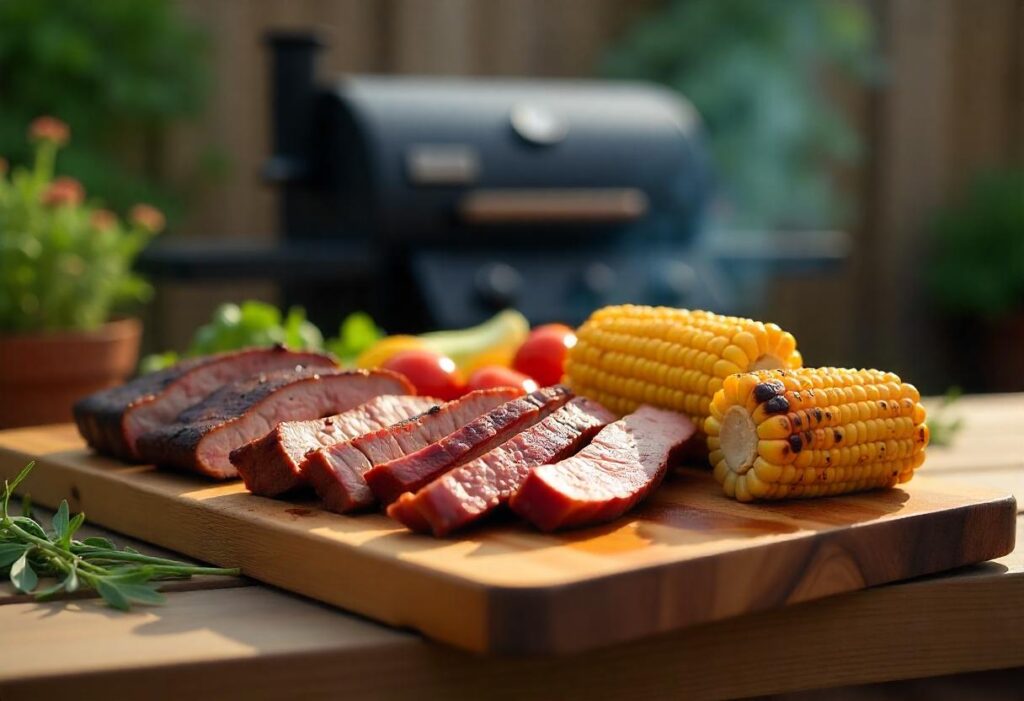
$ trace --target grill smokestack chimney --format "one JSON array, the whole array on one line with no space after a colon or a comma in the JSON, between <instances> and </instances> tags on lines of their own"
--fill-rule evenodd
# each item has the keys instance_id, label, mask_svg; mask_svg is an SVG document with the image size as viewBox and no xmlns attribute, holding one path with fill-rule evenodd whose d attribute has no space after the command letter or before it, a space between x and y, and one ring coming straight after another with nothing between
<instances>
[{"instance_id":1,"label":"grill smokestack chimney","mask_svg":"<svg viewBox=\"0 0 1024 701\"><path fill-rule=\"evenodd\" d=\"M287 183L301 180L309 174L309 159L313 129L313 113L316 96L315 72L317 53L324 45L313 33L275 33L267 34L266 41L271 51L271 83L272 131L273 153L264 168L264 178L273 183Z\"/></svg>"}]
</instances>

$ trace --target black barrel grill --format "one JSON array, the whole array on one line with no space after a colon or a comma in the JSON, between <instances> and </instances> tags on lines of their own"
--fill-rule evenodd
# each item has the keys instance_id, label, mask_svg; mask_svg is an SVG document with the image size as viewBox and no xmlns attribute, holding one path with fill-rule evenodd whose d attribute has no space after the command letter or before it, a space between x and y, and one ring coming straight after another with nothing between
<instances>
[{"instance_id":1,"label":"black barrel grill","mask_svg":"<svg viewBox=\"0 0 1024 701\"><path fill-rule=\"evenodd\" d=\"M516 306L535 323L556 320L578 323L596 306L617 302L722 307L714 270L693 247L712 193L712 176L697 114L681 95L647 84L620 82L351 76L323 83L314 78L319 42L307 35L272 36L273 150L263 175L281 191L280 242L272 249L227 247L210 240L152 248L142 263L149 273L174 277L270 277L280 282L285 303L303 305L314 321L330 329L349 311L365 308L388 329L408 331L475 324L503 307Z\"/></svg>"}]
</instances>

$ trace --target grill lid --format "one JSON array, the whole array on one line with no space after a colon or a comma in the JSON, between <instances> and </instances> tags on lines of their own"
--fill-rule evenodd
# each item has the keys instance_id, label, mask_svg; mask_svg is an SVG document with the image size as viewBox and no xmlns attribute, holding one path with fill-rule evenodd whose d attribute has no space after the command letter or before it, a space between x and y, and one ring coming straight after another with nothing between
<instances>
[{"instance_id":1,"label":"grill lid","mask_svg":"<svg viewBox=\"0 0 1024 701\"><path fill-rule=\"evenodd\" d=\"M687 101L666 89L639 83L390 77L346 77L325 93L321 123L327 130L328 147L320 150L321 171L350 225L370 228L376 236L422 243L465 235L513 233L522 236L524 228L565 231L584 228L590 233L619 231L623 225L659 220L669 223L679 237L688 237L707 198L710 181L697 115Z\"/></svg>"}]
</instances>

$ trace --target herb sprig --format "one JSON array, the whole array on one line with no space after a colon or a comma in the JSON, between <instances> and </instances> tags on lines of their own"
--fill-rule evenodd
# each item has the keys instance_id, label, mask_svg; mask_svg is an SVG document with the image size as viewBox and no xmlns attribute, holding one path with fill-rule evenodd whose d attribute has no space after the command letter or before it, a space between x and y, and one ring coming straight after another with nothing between
<instances>
[{"instance_id":1,"label":"herb sprig","mask_svg":"<svg viewBox=\"0 0 1024 701\"><path fill-rule=\"evenodd\" d=\"M11 483L5 480L0 506L0 575L7 575L17 590L35 595L37 599L45 600L63 591L71 593L81 588L93 588L109 606L126 612L134 604L161 604L166 599L150 582L172 579L187 579L194 575L212 575L235 576L240 574L240 569L193 566L179 561L145 555L129 547L118 549L109 539L91 536L78 541L73 537L86 520L83 512L71 517L67 501L62 501L52 520L51 530L47 531L43 525L31 517L29 508L20 516L10 515L9 502L16 488L27 478L34 466L30 462ZM39 578L56 578L54 584L39 589Z\"/></svg>"}]
</instances>

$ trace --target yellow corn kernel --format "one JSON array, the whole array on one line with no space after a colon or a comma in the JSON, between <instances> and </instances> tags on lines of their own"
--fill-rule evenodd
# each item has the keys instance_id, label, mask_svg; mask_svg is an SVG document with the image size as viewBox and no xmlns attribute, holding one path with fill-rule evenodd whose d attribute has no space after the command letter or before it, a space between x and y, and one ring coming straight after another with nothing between
<instances>
[{"instance_id":1,"label":"yellow corn kernel","mask_svg":"<svg viewBox=\"0 0 1024 701\"><path fill-rule=\"evenodd\" d=\"M778 416L769 418L757 426L757 434L760 439L788 439L792 432L792 425L787 416ZM717 436L713 436L719 446L721 441Z\"/></svg>"}]
</instances>

